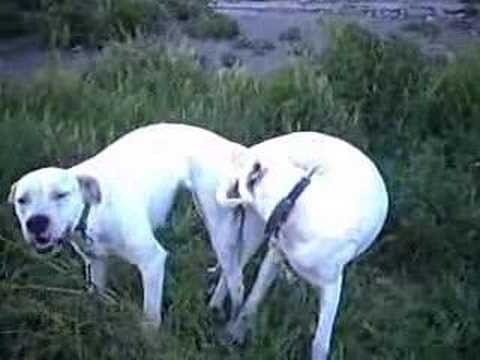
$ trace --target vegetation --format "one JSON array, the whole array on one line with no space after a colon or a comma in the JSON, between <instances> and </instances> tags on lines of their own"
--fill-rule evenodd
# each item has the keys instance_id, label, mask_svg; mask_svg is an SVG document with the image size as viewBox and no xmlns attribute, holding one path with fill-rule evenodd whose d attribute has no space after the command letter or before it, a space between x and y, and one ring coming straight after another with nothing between
<instances>
[{"instance_id":1,"label":"vegetation","mask_svg":"<svg viewBox=\"0 0 480 360\"><path fill-rule=\"evenodd\" d=\"M219 13L208 12L189 20L186 27L185 27L187 34L195 38L203 38L226 39L233 38L239 34L239 28L237 23L230 18L224 15Z\"/></svg>"},{"instance_id":2,"label":"vegetation","mask_svg":"<svg viewBox=\"0 0 480 360\"><path fill-rule=\"evenodd\" d=\"M50 68L32 82L17 84L4 82L0 86L0 196L5 200L10 183L30 169L47 165L67 166L89 156L130 129L155 121L177 121L206 127L245 144L252 144L272 136L298 130L316 130L342 136L363 149L376 161L385 176L391 196L391 213L383 234L370 252L348 268L345 291L334 336L333 359L476 359L480 350L480 280L480 194L480 143L480 49L471 49L454 64L427 61L410 45L382 40L348 25L333 31L334 42L326 56L287 70L268 80L255 80L236 70L205 74L190 59L166 53L155 47L131 44L109 46L95 66L83 73ZM186 196L181 197L169 227L159 232L159 237L171 253L167 267L165 314L161 330L153 335L144 335L137 323L141 315L139 277L129 266L115 261L110 277L114 300L100 299L84 294L80 262L67 252L53 258L35 257L21 239L8 206L0 208L0 357L7 359L306 359L318 309L314 292L301 281L293 286L280 278L258 315L255 338L246 347L225 347L219 342L221 325L207 309L207 290L212 281L205 268L216 263L202 225ZM248 285L256 268L248 268Z\"/></svg>"},{"instance_id":3,"label":"vegetation","mask_svg":"<svg viewBox=\"0 0 480 360\"><path fill-rule=\"evenodd\" d=\"M38 0L30 2L25 0L4 0L0 6L0 37L12 36L35 31L39 31L47 44L56 47L64 47L81 45L94 46L102 46L109 40L123 40L141 33L158 33L166 29L167 25L174 21L180 21L189 35L202 38L211 37L218 39L232 37L238 33L238 27L236 23L225 16L213 13L207 6L207 1L181 0Z\"/></svg>"},{"instance_id":4,"label":"vegetation","mask_svg":"<svg viewBox=\"0 0 480 360\"><path fill-rule=\"evenodd\" d=\"M424 20L422 21L413 21L408 23L403 26L403 29L410 32L418 33L426 37L434 39L440 35L441 31L441 28L438 24Z\"/></svg>"}]
</instances>

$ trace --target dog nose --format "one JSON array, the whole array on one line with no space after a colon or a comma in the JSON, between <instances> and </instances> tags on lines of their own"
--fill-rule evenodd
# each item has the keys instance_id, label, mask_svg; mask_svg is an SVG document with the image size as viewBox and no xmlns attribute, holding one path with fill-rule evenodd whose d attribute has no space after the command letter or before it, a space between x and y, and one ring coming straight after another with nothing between
<instances>
[{"instance_id":1,"label":"dog nose","mask_svg":"<svg viewBox=\"0 0 480 360\"><path fill-rule=\"evenodd\" d=\"M43 215L35 215L27 220L26 225L28 231L34 234L40 234L46 231L48 227L49 223L49 219L47 216Z\"/></svg>"}]
</instances>

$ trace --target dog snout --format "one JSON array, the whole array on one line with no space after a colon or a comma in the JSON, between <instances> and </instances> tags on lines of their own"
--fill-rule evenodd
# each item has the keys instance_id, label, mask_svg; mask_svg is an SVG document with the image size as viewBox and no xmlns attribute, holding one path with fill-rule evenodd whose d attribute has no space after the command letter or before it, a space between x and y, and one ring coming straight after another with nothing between
<instances>
[{"instance_id":1,"label":"dog snout","mask_svg":"<svg viewBox=\"0 0 480 360\"><path fill-rule=\"evenodd\" d=\"M27 220L26 225L27 229L30 233L38 235L44 233L47 229L49 225L50 222L48 217L44 215L36 215L34 216L33 216Z\"/></svg>"}]
</instances>

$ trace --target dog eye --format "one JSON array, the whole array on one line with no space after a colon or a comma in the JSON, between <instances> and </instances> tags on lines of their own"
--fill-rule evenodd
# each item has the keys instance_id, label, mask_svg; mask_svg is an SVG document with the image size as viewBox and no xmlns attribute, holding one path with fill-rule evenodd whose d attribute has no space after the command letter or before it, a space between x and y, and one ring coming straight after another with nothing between
<instances>
[{"instance_id":1,"label":"dog eye","mask_svg":"<svg viewBox=\"0 0 480 360\"><path fill-rule=\"evenodd\" d=\"M56 200L60 200L65 198L70 194L67 192L57 192L59 193L54 193L53 195L53 199Z\"/></svg>"},{"instance_id":2,"label":"dog eye","mask_svg":"<svg viewBox=\"0 0 480 360\"><path fill-rule=\"evenodd\" d=\"M17 199L17 203L20 205L24 205L28 203L29 202L29 198L27 196L23 196Z\"/></svg>"}]
</instances>

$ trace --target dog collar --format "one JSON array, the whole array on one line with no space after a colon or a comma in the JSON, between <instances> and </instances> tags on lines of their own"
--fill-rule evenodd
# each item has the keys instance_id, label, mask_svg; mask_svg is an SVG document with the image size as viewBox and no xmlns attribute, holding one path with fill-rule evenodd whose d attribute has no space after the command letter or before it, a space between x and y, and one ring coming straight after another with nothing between
<instances>
[{"instance_id":1,"label":"dog collar","mask_svg":"<svg viewBox=\"0 0 480 360\"><path fill-rule=\"evenodd\" d=\"M265 240L269 240L273 235L278 239L278 234L282 226L287 220L297 200L311 182L311 178L316 171L318 167L314 167L307 175L302 177L295 185L285 198L284 198L277 204L272 212L269 217L266 224L264 232L264 236Z\"/></svg>"},{"instance_id":2,"label":"dog collar","mask_svg":"<svg viewBox=\"0 0 480 360\"><path fill-rule=\"evenodd\" d=\"M86 231L87 233L87 222L90 211L91 206L87 203L85 203L85 204L82 211L81 216L77 225L74 230L79 232L83 239L86 240L88 236L87 237Z\"/></svg>"}]
</instances>

